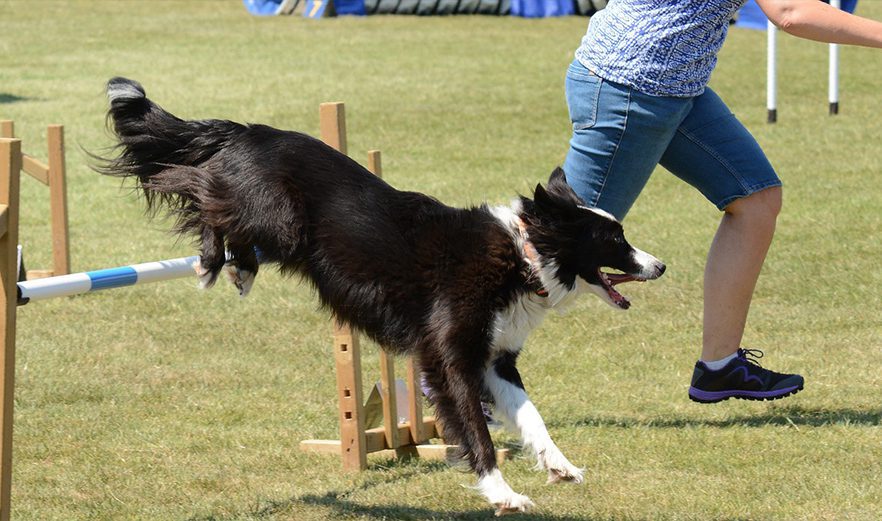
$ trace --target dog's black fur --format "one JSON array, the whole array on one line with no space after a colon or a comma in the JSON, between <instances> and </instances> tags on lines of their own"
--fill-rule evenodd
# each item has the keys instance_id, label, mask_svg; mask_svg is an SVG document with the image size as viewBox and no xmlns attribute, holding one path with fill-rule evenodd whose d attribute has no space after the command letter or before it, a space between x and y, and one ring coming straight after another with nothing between
<instances>
[{"instance_id":1,"label":"dog's black fur","mask_svg":"<svg viewBox=\"0 0 882 521\"><path fill-rule=\"evenodd\" d=\"M226 263L234 265L240 274L258 273L257 250L261 264L277 264L283 272L303 274L314 286L322 303L340 320L354 326L391 351L414 353L427 383L447 442L459 445L472 468L482 477L496 468L495 452L481 410L484 372L492 366L503 379L523 388L515 363L520 345L495 345L494 323L499 313L526 297L536 298L537 274L514 231L486 206L465 209L451 208L424 194L396 190L345 155L306 134L222 120L185 121L174 116L147 99L139 83L117 77L107 84L111 103L108 118L119 141L120 154L96 168L104 174L137 178L151 210L167 207L177 214L177 230L200 237L203 282L211 286ZM599 286L601 265L633 274L646 270L636 262L618 221L584 207L557 169L545 188L538 184L532 200L522 196L513 208L551 280L567 291L574 289L579 278ZM660 276L663 265L654 272L641 278Z\"/></svg>"}]
</instances>

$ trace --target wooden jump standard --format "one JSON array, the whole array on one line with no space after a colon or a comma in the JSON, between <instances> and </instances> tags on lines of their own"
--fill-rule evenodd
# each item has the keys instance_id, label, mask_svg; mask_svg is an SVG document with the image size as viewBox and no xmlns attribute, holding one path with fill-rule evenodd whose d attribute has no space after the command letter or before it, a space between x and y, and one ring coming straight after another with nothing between
<instances>
[{"instance_id":1,"label":"wooden jump standard","mask_svg":"<svg viewBox=\"0 0 882 521\"><path fill-rule=\"evenodd\" d=\"M0 521L10 520L14 399L15 357L16 345L15 339L17 306L44 299L171 279L193 276L198 256L126 266L83 273L62 275L18 282L18 262L17 249L18 241L20 180L24 155L21 151L21 140L0 137L0 336L3 340L3 352L0 358L0 391L2 395L0 399Z\"/></svg>"},{"instance_id":2,"label":"wooden jump standard","mask_svg":"<svg viewBox=\"0 0 882 521\"><path fill-rule=\"evenodd\" d=\"M70 274L70 261L67 204L65 173L64 132L63 125L49 125L47 132L48 154L48 164L41 161L25 153L21 153L20 169L45 185L49 186L53 261L53 269L32 270L28 272L28 279ZM0 120L0 138L14 138L14 122L10 120Z\"/></svg>"},{"instance_id":3,"label":"wooden jump standard","mask_svg":"<svg viewBox=\"0 0 882 521\"><path fill-rule=\"evenodd\" d=\"M440 430L433 417L423 417L423 394L418 371L411 356L406 359L406 379L409 421L398 423L396 383L393 356L381 349L380 356L380 385L383 402L384 427L365 430L364 413L364 399L359 334L348 325L337 322L334 327L333 340L337 378L340 430L340 440L305 440L300 443L301 450L341 455L344 470L362 470L367 468L367 454L383 451L396 455L414 455L436 459L446 459L454 447L447 445L435 445L426 443L431 439L440 437ZM320 110L320 130L322 140L346 155L347 149L344 103L321 103ZM368 151L368 169L379 177L382 172L380 151Z\"/></svg>"},{"instance_id":4,"label":"wooden jump standard","mask_svg":"<svg viewBox=\"0 0 882 521\"><path fill-rule=\"evenodd\" d=\"M8 521L10 517L10 507L12 464L12 447L15 359L15 325L17 301L17 288L18 268L17 261L19 202L19 183L22 157L20 140L0 138L0 336L4 343L4 351L0 361L0 371L2 399L0 399L0 521Z\"/></svg>"}]
</instances>

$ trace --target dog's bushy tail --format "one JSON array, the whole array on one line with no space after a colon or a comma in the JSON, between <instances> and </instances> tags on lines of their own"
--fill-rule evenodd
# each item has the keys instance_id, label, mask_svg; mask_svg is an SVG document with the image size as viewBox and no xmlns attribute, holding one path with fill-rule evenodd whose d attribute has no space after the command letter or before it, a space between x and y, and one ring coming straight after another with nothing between
<instances>
[{"instance_id":1,"label":"dog's bushy tail","mask_svg":"<svg viewBox=\"0 0 882 521\"><path fill-rule=\"evenodd\" d=\"M118 155L113 159L97 158L100 163L94 167L99 173L124 178L135 178L144 194L149 209L153 214L162 206L179 215L178 229L182 232L197 232L204 220L198 215L209 206L215 206L213 214L220 218L227 214L221 206L225 206L226 186L220 186L223 182L203 167L214 155L225 147L232 137L244 130L244 126L233 122L217 120L187 121L176 117L148 99L142 86L138 82L117 76L107 83L107 94L110 102L108 125L118 138Z\"/></svg>"}]
</instances>

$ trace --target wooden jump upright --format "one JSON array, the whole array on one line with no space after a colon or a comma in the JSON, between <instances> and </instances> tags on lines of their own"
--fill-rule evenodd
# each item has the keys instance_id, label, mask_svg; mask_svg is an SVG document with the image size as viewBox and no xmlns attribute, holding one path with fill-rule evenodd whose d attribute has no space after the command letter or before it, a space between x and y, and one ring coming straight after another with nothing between
<instances>
[{"instance_id":1,"label":"wooden jump upright","mask_svg":"<svg viewBox=\"0 0 882 521\"><path fill-rule=\"evenodd\" d=\"M416 456L427 459L448 460L455 452L458 446L429 442L443 437L443 429L432 416L423 416L423 394L419 371L412 357L405 358L408 421L398 422L398 401L394 357L380 347L380 388L383 404L383 426L366 430L364 422L364 399L359 334L347 324L334 323L333 340L337 378L340 430L340 440L307 440L300 442L301 451L340 454L344 469L356 471L367 469L367 454L382 452L389 456ZM345 154L347 150L344 103L323 103L320 107L321 140ZM368 170L378 176L382 174L380 151L368 151ZM507 457L508 449L498 449L497 460L501 461Z\"/></svg>"},{"instance_id":2,"label":"wooden jump upright","mask_svg":"<svg viewBox=\"0 0 882 521\"><path fill-rule=\"evenodd\" d=\"M25 153L21 153L20 171L24 172L49 187L52 237L53 269L32 270L28 272L28 279L70 274L70 264L68 219L65 172L64 129L62 125L49 125L47 132L48 164L43 162ZM14 121L2 120L0 124L0 138L14 138Z\"/></svg>"},{"instance_id":3,"label":"wooden jump upright","mask_svg":"<svg viewBox=\"0 0 882 521\"><path fill-rule=\"evenodd\" d=\"M407 406L410 421L398 423L396 382L393 356L381 348L380 359L380 384L383 401L383 427L364 429L364 398L361 361L361 352L358 332L349 326L338 322L334 325L333 340L338 392L340 432L340 440L304 440L299 446L306 451L340 454L344 468L348 470L362 470L367 468L367 454L382 451L394 451L395 455L416 455L427 458L446 459L455 447L441 444L428 444L429 439L440 438L440 430L433 417L423 417L423 394L418 371L410 357L406 361ZM323 141L345 154L347 150L344 103L325 103L320 106L320 128ZM380 151L368 152L368 169L379 177L382 173Z\"/></svg>"},{"instance_id":4,"label":"wooden jump upright","mask_svg":"<svg viewBox=\"0 0 882 521\"><path fill-rule=\"evenodd\" d=\"M12 464L13 419L15 363L15 331L17 299L17 284L18 272L17 259L19 204L19 182L22 165L21 142L15 139L0 138L0 235L0 291L0 337L4 342L3 354L0 358L0 371L2 395L0 402L0 521L10 520Z\"/></svg>"}]
</instances>

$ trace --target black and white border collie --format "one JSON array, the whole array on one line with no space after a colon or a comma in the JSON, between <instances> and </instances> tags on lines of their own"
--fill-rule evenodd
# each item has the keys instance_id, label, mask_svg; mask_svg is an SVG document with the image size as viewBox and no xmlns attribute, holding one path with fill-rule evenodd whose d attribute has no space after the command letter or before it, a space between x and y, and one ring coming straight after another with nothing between
<instances>
[{"instance_id":1,"label":"black and white border collie","mask_svg":"<svg viewBox=\"0 0 882 521\"><path fill-rule=\"evenodd\" d=\"M349 323L392 352L413 354L419 363L447 443L456 444L478 477L478 489L497 509L497 514L525 511L533 502L511 489L500 473L481 405L482 394L492 397L496 414L517 432L553 482L581 482L584 474L559 451L526 393L515 363L526 338L548 312L588 288L614 307L626 310L630 304L613 286L624 281L656 279L666 268L658 259L627 244L621 224L605 212L587 208L566 183L562 169L555 169L545 187L537 185L532 199L522 196L507 207L452 208L422 193L398 191L343 154L311 136L261 125L244 125L224 120L181 120L147 99L143 88L135 81L116 77L108 82L109 122L119 140L119 156L96 167L103 174L136 178L151 211L164 207L177 217L177 231L197 235L201 245L200 285L210 288L223 270L244 296L250 290L260 264L277 264L283 273L300 274L312 283L322 303L338 320ZM621 273L603 272L608 267Z\"/></svg>"}]
</instances>

